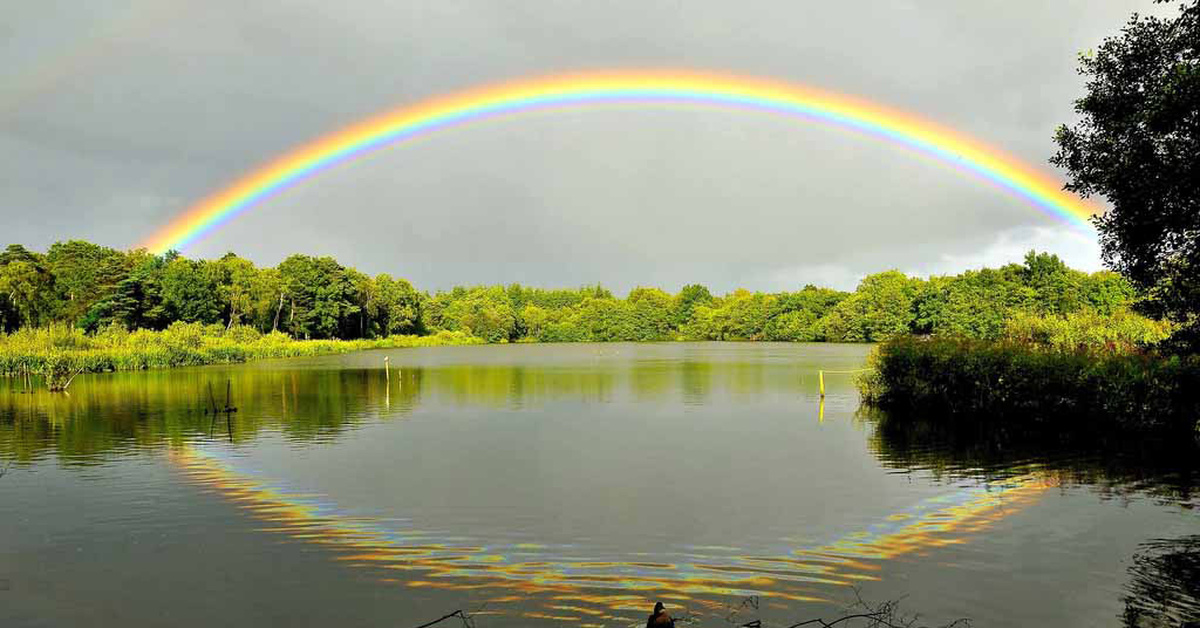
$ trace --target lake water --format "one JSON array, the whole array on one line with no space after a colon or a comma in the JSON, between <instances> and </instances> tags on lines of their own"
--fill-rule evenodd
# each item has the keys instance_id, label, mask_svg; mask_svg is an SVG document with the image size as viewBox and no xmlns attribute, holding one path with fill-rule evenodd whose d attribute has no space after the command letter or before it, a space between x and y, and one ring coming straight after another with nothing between
<instances>
[{"instance_id":1,"label":"lake water","mask_svg":"<svg viewBox=\"0 0 1200 628\"><path fill-rule=\"evenodd\" d=\"M697 625L785 625L820 616L830 620L859 596L871 602L895 599L929 625L970 617L976 626L1121 626L1126 607L1183 616L1196 613L1197 584L1174 576L1197 566L1196 455L1167 455L1127 442L1098 446L1032 442L1007 434L891 421L862 411L850 374L826 374L824 403L820 402L817 371L860 369L869 347L831 344L668 343L477 346L363 352L349 355L141 373L80 376L66 395L24 391L19 380L0 380L0 496L0 626L416 626L460 608L473 613L478 628L551 625L640 626L655 600ZM226 404L226 389L237 413L210 415L205 407Z\"/></svg>"}]
</instances>

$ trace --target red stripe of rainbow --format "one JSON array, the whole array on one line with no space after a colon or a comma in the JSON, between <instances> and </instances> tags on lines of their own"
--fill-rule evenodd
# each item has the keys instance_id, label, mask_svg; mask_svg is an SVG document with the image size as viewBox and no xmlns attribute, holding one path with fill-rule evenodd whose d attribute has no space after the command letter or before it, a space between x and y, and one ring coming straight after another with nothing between
<instances>
[{"instance_id":1,"label":"red stripe of rainbow","mask_svg":"<svg viewBox=\"0 0 1200 628\"><path fill-rule=\"evenodd\" d=\"M770 113L839 127L902 146L946 163L990 183L1060 221L1090 232L1088 218L1098 210L1074 195L1063 191L1059 181L998 149L916 116L866 101L805 86L733 75L673 70L654 71L636 70L561 75L503 83L439 97L389 111L307 143L256 169L224 189L197 203L142 243L153 252L186 248L254 205L330 167L386 147L445 128L515 114L552 109L638 104L673 104Z\"/></svg>"}]
</instances>

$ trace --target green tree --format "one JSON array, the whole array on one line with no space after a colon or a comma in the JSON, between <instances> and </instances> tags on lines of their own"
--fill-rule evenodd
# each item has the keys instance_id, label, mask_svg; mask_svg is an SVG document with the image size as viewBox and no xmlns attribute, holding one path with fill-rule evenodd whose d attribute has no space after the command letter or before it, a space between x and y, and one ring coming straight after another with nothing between
<instances>
[{"instance_id":1,"label":"green tree","mask_svg":"<svg viewBox=\"0 0 1200 628\"><path fill-rule=\"evenodd\" d=\"M643 341L656 341L670 339L672 330L672 321L674 313L674 299L662 290L655 288L644 288L640 287L631 291L626 300L631 308L632 323L635 330L632 340Z\"/></svg>"},{"instance_id":2,"label":"green tree","mask_svg":"<svg viewBox=\"0 0 1200 628\"><path fill-rule=\"evenodd\" d=\"M694 341L711 340L719 340L721 332L716 326L715 317L716 308L708 305L696 305L687 321L680 328L680 333L685 339Z\"/></svg>"},{"instance_id":3,"label":"green tree","mask_svg":"<svg viewBox=\"0 0 1200 628\"><path fill-rule=\"evenodd\" d=\"M489 342L500 342L514 339L516 328L516 317L513 312L505 289L499 286L488 288L475 288L466 293L464 297L450 302L442 312L442 322L446 329L464 331Z\"/></svg>"},{"instance_id":4,"label":"green tree","mask_svg":"<svg viewBox=\"0 0 1200 628\"><path fill-rule=\"evenodd\" d=\"M279 324L294 336L308 338L324 338L347 337L339 334L354 328L360 308L357 302L358 293L350 272L330 257L313 257L301 255L293 255L284 260L278 267L281 285L287 304L283 313L284 321Z\"/></svg>"},{"instance_id":5,"label":"green tree","mask_svg":"<svg viewBox=\"0 0 1200 628\"><path fill-rule=\"evenodd\" d=\"M243 323L258 327L260 321L256 315L256 288L259 272L253 263L232 253L228 253L213 264L218 284L218 298L224 310L223 314L227 330L236 324Z\"/></svg>"},{"instance_id":6,"label":"green tree","mask_svg":"<svg viewBox=\"0 0 1200 628\"><path fill-rule=\"evenodd\" d=\"M19 245L10 245L0 256L0 327L8 332L24 326L38 326L50 322L57 305L54 278L41 256L31 252Z\"/></svg>"},{"instance_id":7,"label":"green tree","mask_svg":"<svg viewBox=\"0 0 1200 628\"><path fill-rule=\"evenodd\" d=\"M1067 188L1084 196L1099 195L1111 202L1111 209L1094 220L1100 235L1104 261L1153 297L1147 303L1152 311L1187 325L1179 340L1193 348L1200 346L1200 186L1200 82L1200 2L1183 2L1178 17L1167 19L1134 15L1118 36L1106 39L1095 53L1081 54L1079 72L1087 79L1084 96L1074 103L1080 122L1059 128L1055 137L1059 150L1050 161L1068 171Z\"/></svg>"},{"instance_id":8,"label":"green tree","mask_svg":"<svg viewBox=\"0 0 1200 628\"><path fill-rule=\"evenodd\" d=\"M380 274L375 279L377 294L375 305L376 310L374 314L380 333L385 336L396 334L413 334L421 331L421 297L408 281L401 279L393 279L390 275Z\"/></svg>"},{"instance_id":9,"label":"green tree","mask_svg":"<svg viewBox=\"0 0 1200 628\"><path fill-rule=\"evenodd\" d=\"M715 301L708 288L699 284L690 284L683 287L675 300L675 308L673 320L675 327L679 328L686 324L691 318L696 306L709 306Z\"/></svg>"},{"instance_id":10,"label":"green tree","mask_svg":"<svg viewBox=\"0 0 1200 628\"><path fill-rule=\"evenodd\" d=\"M839 303L847 298L850 294L840 291L808 285L800 291L776 295L775 306L770 318L763 330L764 339L776 341L817 341L825 339L821 319L825 316Z\"/></svg>"},{"instance_id":11,"label":"green tree","mask_svg":"<svg viewBox=\"0 0 1200 628\"><path fill-rule=\"evenodd\" d=\"M627 341L635 338L637 334L632 309L627 302L611 298L597 297L588 297L578 307L578 313L575 322L582 340L597 342Z\"/></svg>"},{"instance_id":12,"label":"green tree","mask_svg":"<svg viewBox=\"0 0 1200 628\"><path fill-rule=\"evenodd\" d=\"M171 252L161 256L152 255L142 249L127 254L125 263L132 270L116 284L110 293L93 305L79 322L81 326L90 331L117 324L126 329L163 329L172 321L162 295L162 281L165 267L179 255Z\"/></svg>"},{"instance_id":13,"label":"green tree","mask_svg":"<svg viewBox=\"0 0 1200 628\"><path fill-rule=\"evenodd\" d=\"M909 332L915 320L914 301L921 288L922 280L909 277L898 271L893 270L868 276L862 280L854 293L834 307L824 322L824 332L828 340L850 342L877 342L895 335Z\"/></svg>"},{"instance_id":14,"label":"green tree","mask_svg":"<svg viewBox=\"0 0 1200 628\"><path fill-rule=\"evenodd\" d=\"M746 290L738 290L724 298L713 308L710 323L710 336L717 340L762 340L768 323L776 307L777 296L760 293L752 293Z\"/></svg>"},{"instance_id":15,"label":"green tree","mask_svg":"<svg viewBox=\"0 0 1200 628\"><path fill-rule=\"evenodd\" d=\"M161 295L170 321L197 322L204 324L218 323L221 319L224 307L218 288L218 265L202 261L194 261L180 257L168 262L162 272L161 285Z\"/></svg>"},{"instance_id":16,"label":"green tree","mask_svg":"<svg viewBox=\"0 0 1200 628\"><path fill-rule=\"evenodd\" d=\"M110 294L118 282L127 276L129 269L126 256L114 249L78 240L54 243L47 251L46 261L63 299L61 316L71 322L78 322L95 303Z\"/></svg>"},{"instance_id":17,"label":"green tree","mask_svg":"<svg viewBox=\"0 0 1200 628\"><path fill-rule=\"evenodd\" d=\"M1107 316L1130 306L1136 299L1135 289L1127 279L1117 273L1108 271L1101 271L1089 275L1083 282L1081 289L1081 296L1086 308L1093 310L1101 315Z\"/></svg>"},{"instance_id":18,"label":"green tree","mask_svg":"<svg viewBox=\"0 0 1200 628\"><path fill-rule=\"evenodd\" d=\"M1036 292L1021 281L1021 267L1011 265L1001 269L984 269L977 271L968 271L953 277L932 277L922 287L915 299L913 331L943 335L961 335L976 338L995 339L1000 337L1006 322L1014 310L1027 310L1034 299Z\"/></svg>"},{"instance_id":19,"label":"green tree","mask_svg":"<svg viewBox=\"0 0 1200 628\"><path fill-rule=\"evenodd\" d=\"M1081 290L1085 274L1071 269L1055 255L1030 251L1025 257L1024 266L1021 270L1021 282L1033 291L1033 307L1039 314L1065 314L1079 310L1084 305Z\"/></svg>"}]
</instances>

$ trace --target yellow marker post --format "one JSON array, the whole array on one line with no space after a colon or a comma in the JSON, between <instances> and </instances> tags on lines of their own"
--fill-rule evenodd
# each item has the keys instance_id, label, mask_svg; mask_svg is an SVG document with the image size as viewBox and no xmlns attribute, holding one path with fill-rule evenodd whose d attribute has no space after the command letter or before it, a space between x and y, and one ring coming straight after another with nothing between
<instances>
[{"instance_id":1,"label":"yellow marker post","mask_svg":"<svg viewBox=\"0 0 1200 628\"><path fill-rule=\"evenodd\" d=\"M819 391L821 399L825 397L824 374L825 370L819 370ZM852 370L835 370L827 371L833 374L852 374L859 373L871 370L872 369L856 369Z\"/></svg>"},{"instance_id":2,"label":"yellow marker post","mask_svg":"<svg viewBox=\"0 0 1200 628\"><path fill-rule=\"evenodd\" d=\"M390 368L389 357L385 355L384 361L385 377L386 381L385 390L385 408L390 409Z\"/></svg>"}]
</instances>

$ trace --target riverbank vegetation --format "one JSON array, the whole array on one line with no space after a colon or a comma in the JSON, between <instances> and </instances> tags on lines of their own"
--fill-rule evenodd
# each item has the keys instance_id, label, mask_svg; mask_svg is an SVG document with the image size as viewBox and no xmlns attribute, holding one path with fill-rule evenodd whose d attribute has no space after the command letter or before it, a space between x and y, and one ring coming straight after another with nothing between
<instances>
[{"instance_id":1,"label":"riverbank vegetation","mask_svg":"<svg viewBox=\"0 0 1200 628\"><path fill-rule=\"evenodd\" d=\"M265 334L246 326L225 327L220 325L176 322L163 331L141 330L129 331L120 326L111 326L92 334L60 324L53 324L45 328L26 328L0 338L0 376L38 375L44 377L49 385L56 381L63 381L77 373L144 370L148 369L244 362L255 359L311 356L350 352L364 349L476 344L482 341L461 332L441 332L427 336L399 335L371 339L299 341L279 332Z\"/></svg>"},{"instance_id":2,"label":"riverbank vegetation","mask_svg":"<svg viewBox=\"0 0 1200 628\"><path fill-rule=\"evenodd\" d=\"M879 346L871 358L874 369L859 380L864 400L899 416L939 416L946 420L1001 421L1017 426L1050 424L1061 430L1108 430L1153 432L1190 437L1196 433L1200 407L1200 356L1163 355L1152 351L1080 347L1063 348L1022 341L987 341L955 337L933 338L897 337Z\"/></svg>"},{"instance_id":3,"label":"riverbank vegetation","mask_svg":"<svg viewBox=\"0 0 1200 628\"><path fill-rule=\"evenodd\" d=\"M1112 272L1086 273L1069 269L1054 255L1030 253L1023 263L923 279L892 270L866 276L853 293L809 285L790 292L765 293L739 290L720 296L696 283L674 293L640 286L621 299L600 285L574 289L547 289L518 285L461 287L433 293L417 291L408 281L383 274L371 277L328 257L290 256L275 268L261 268L231 253L217 260L191 260L174 253L158 256L142 251L123 252L85 242L55 243L44 255L13 244L0 254L0 330L9 333L56 324L82 330L93 336L113 331L165 330L176 322L244 329L266 335L278 333L297 339L375 340L398 335L424 336L442 331L457 332L490 342L729 340L875 342L897 334L912 333L1000 338L1012 316L1110 315L1127 309L1135 297L1131 284ZM0 347L19 341L15 337L0 339Z\"/></svg>"}]
</instances>

